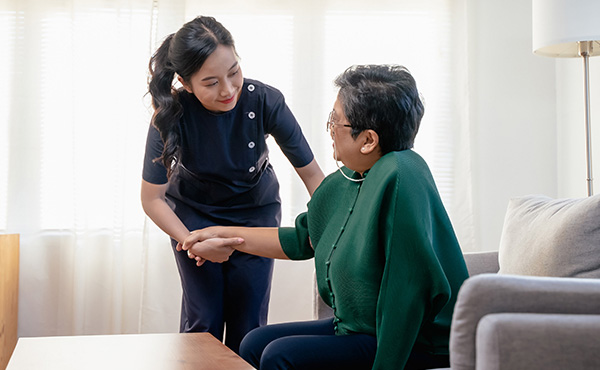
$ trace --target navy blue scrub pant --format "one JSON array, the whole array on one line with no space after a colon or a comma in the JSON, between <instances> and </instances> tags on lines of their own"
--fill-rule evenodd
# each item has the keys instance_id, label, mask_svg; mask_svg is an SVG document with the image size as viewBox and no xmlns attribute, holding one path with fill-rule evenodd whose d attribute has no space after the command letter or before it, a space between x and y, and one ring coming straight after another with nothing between
<instances>
[{"instance_id":1,"label":"navy blue scrub pant","mask_svg":"<svg viewBox=\"0 0 600 370\"><path fill-rule=\"evenodd\" d=\"M335 335L333 319L329 318L320 320L269 325L251 331L244 339L240 347L240 355L255 368L262 370L304 369L308 370L361 369L371 369L374 360L376 349L376 337L367 334L341 335Z\"/></svg>"},{"instance_id":2,"label":"navy blue scrub pant","mask_svg":"<svg viewBox=\"0 0 600 370\"><path fill-rule=\"evenodd\" d=\"M175 255L180 275L183 293L182 300L180 327L180 332L208 332L218 339L224 342L227 347L238 353L241 340L250 330L266 324L267 318L273 268L273 260L236 251L231 256L228 262L220 263L205 262L202 266L196 266L195 260L189 259L185 251L179 252L175 250L176 242L172 241Z\"/></svg>"},{"instance_id":3,"label":"navy blue scrub pant","mask_svg":"<svg viewBox=\"0 0 600 370\"><path fill-rule=\"evenodd\" d=\"M335 335L333 322L331 318L312 321L269 325L252 330L243 340L240 347L240 355L253 366L260 370L330 370L341 369L348 370L370 370L373 364L377 347L376 337L367 334ZM413 350L404 369L427 369L445 367L449 367L449 355L433 355Z\"/></svg>"}]
</instances>

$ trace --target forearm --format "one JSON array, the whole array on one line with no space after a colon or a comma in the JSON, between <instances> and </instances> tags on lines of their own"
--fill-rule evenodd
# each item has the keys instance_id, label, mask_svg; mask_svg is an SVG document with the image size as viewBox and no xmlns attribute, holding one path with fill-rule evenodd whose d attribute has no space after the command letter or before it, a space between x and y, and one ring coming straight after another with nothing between
<instances>
[{"instance_id":1,"label":"forearm","mask_svg":"<svg viewBox=\"0 0 600 370\"><path fill-rule=\"evenodd\" d=\"M318 164L314 158L308 165L295 169L301 179L305 185L308 191L311 196L320 184L324 178L324 175Z\"/></svg>"},{"instance_id":2,"label":"forearm","mask_svg":"<svg viewBox=\"0 0 600 370\"><path fill-rule=\"evenodd\" d=\"M175 240L182 243L190 233L181 220L176 215L164 200L158 198L150 200L142 201L142 205L145 212L152 221L162 230Z\"/></svg>"},{"instance_id":3,"label":"forearm","mask_svg":"<svg viewBox=\"0 0 600 370\"><path fill-rule=\"evenodd\" d=\"M239 238L244 239L242 243L230 246L235 249L246 253L270 258L283 259L289 259L283 250L279 240L278 228L274 227L267 227L263 228L253 227L228 227L217 226L195 231L186 239L183 249L190 249L194 253L193 245L200 246L197 243L207 239L216 238Z\"/></svg>"}]
</instances>

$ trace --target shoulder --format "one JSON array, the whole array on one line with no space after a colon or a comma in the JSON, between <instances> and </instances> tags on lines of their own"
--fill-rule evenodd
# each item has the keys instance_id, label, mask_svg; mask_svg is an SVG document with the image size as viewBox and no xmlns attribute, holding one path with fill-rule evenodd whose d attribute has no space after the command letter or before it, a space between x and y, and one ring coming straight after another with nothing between
<instances>
[{"instance_id":1,"label":"shoulder","mask_svg":"<svg viewBox=\"0 0 600 370\"><path fill-rule=\"evenodd\" d=\"M424 159L418 154L411 150L405 150L403 151L391 152L381 157L369 171L366 176L365 184L365 189L372 193L384 193L395 198L398 197L402 199L409 198L420 198L423 194L430 193L437 193L435 182L428 166Z\"/></svg>"},{"instance_id":2,"label":"shoulder","mask_svg":"<svg viewBox=\"0 0 600 370\"><path fill-rule=\"evenodd\" d=\"M327 209L335 209L339 206L341 198L352 192L352 189L360 185L359 183L349 181L342 176L338 169L325 178L317 188L313 194L308 204L309 210L320 209L320 210Z\"/></svg>"},{"instance_id":3,"label":"shoulder","mask_svg":"<svg viewBox=\"0 0 600 370\"><path fill-rule=\"evenodd\" d=\"M272 86L261 81L247 78L244 78L244 88L250 91L254 91L265 94L276 95L283 95L280 90Z\"/></svg>"},{"instance_id":4,"label":"shoulder","mask_svg":"<svg viewBox=\"0 0 600 370\"><path fill-rule=\"evenodd\" d=\"M325 177L315 191L312 198L316 196L321 196L320 193L325 194L324 196L328 196L326 194L329 193L343 184L344 184L344 180L350 182L344 179L342 175L339 172L339 170L337 170Z\"/></svg>"},{"instance_id":5,"label":"shoulder","mask_svg":"<svg viewBox=\"0 0 600 370\"><path fill-rule=\"evenodd\" d=\"M257 80L245 78L244 81L244 89L253 94L254 95L258 95L259 99L264 100L268 105L269 103L273 104L284 101L284 96L280 90L272 86Z\"/></svg>"},{"instance_id":6,"label":"shoulder","mask_svg":"<svg viewBox=\"0 0 600 370\"><path fill-rule=\"evenodd\" d=\"M412 150L402 150L388 153L379 159L371 169L369 172L368 176L381 177L396 177L404 179L411 179L423 177L429 179L431 175L429 168L425 160L418 154Z\"/></svg>"}]
</instances>

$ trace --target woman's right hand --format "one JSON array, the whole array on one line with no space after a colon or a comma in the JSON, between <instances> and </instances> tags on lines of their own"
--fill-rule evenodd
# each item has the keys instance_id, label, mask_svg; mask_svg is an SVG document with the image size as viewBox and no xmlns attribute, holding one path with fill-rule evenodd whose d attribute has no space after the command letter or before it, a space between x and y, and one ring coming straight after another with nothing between
<instances>
[{"instance_id":1,"label":"woman's right hand","mask_svg":"<svg viewBox=\"0 0 600 370\"><path fill-rule=\"evenodd\" d=\"M183 242L178 244L177 249L187 251L188 257L196 260L198 266L202 265L207 260L214 262L221 263L227 261L237 245L244 243L243 239L238 237L228 238L219 237L218 233L214 232L216 228L209 228L193 231Z\"/></svg>"}]
</instances>

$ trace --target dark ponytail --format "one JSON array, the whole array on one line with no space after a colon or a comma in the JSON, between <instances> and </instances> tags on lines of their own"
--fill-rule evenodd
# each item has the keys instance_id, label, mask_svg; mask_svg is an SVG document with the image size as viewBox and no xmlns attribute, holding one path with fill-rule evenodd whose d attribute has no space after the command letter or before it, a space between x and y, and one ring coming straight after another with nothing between
<instances>
[{"instance_id":1,"label":"dark ponytail","mask_svg":"<svg viewBox=\"0 0 600 370\"><path fill-rule=\"evenodd\" d=\"M180 136L179 123L183 114L183 110L178 98L178 91L172 86L176 74L187 82L202 66L205 61L216 49L220 45L232 46L235 52L234 41L229 31L213 18L200 16L187 23L178 31L174 34L169 35L151 58L149 65L150 76L149 83L149 92L152 97L152 103L155 110L151 122L159 130L164 146L163 154L159 159L167 169L167 175L169 178L175 165L180 159Z\"/></svg>"},{"instance_id":2,"label":"dark ponytail","mask_svg":"<svg viewBox=\"0 0 600 370\"><path fill-rule=\"evenodd\" d=\"M168 178L170 176L173 168L172 164L176 162L179 150L179 133L178 124L182 114L182 108L177 98L177 92L173 86L173 82L175 75L175 71L168 58L169 50L174 34L171 34L164 40L162 44L151 58L149 65L150 76L149 85L149 92L152 97L152 103L154 111L151 123L159 130L164 146L162 156L159 158L167 169Z\"/></svg>"}]
</instances>

